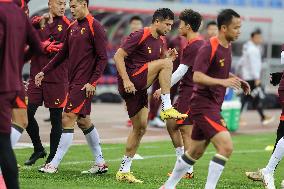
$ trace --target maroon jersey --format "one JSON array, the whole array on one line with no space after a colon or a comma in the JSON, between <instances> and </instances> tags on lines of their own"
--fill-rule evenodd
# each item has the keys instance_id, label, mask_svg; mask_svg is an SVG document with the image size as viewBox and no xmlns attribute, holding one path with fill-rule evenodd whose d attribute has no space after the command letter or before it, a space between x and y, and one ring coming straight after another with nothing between
<instances>
[{"instance_id":1,"label":"maroon jersey","mask_svg":"<svg viewBox=\"0 0 284 189\"><path fill-rule=\"evenodd\" d=\"M103 73L104 70L107 63L107 51L106 53L107 40L106 35L104 29L99 22L90 15L81 20L76 21L71 24L67 31L66 38L63 47L53 59L44 67L42 71L46 74L51 70L55 68L61 64L64 60L68 59L68 75L70 84L84 84L89 83L95 85L97 81Z\"/></svg>"},{"instance_id":2,"label":"maroon jersey","mask_svg":"<svg viewBox=\"0 0 284 189\"><path fill-rule=\"evenodd\" d=\"M130 69L130 71L135 71L145 64L152 61L160 59L163 52L163 41L160 37L158 38L154 38L151 34L150 28L146 27L146 28L140 30L132 33L128 36L124 43L120 47L125 50L128 55L125 59L126 67L128 69Z\"/></svg>"},{"instance_id":3,"label":"maroon jersey","mask_svg":"<svg viewBox=\"0 0 284 189\"><path fill-rule=\"evenodd\" d=\"M186 47L188 42L185 37L181 36L176 36L178 37L174 37L174 38L169 40L168 44L168 48L173 48L171 49L175 48L177 51L179 56L177 57L173 63L173 72L177 69L180 63L181 58L183 53L184 48Z\"/></svg>"},{"instance_id":4,"label":"maroon jersey","mask_svg":"<svg viewBox=\"0 0 284 189\"><path fill-rule=\"evenodd\" d=\"M199 51L196 58L193 68L193 72L201 72L211 77L216 78L223 79L227 79L229 76L231 65L232 57L231 50L231 46L228 48L221 46L218 41L217 37L213 37L202 46ZM191 100L191 108L193 114L203 113L207 113L209 111L220 112L223 101L225 96L226 88L220 85L214 86L206 86L199 84L195 84L193 91L193 94Z\"/></svg>"},{"instance_id":5,"label":"maroon jersey","mask_svg":"<svg viewBox=\"0 0 284 189\"><path fill-rule=\"evenodd\" d=\"M22 84L21 77L19 77L21 70L24 58L24 50L27 43L33 52L37 54L43 53L40 41L38 35L32 26L29 20L25 14L16 4L9 0L0 1L1 5L0 6L0 87L0 92L5 92L20 91Z\"/></svg>"},{"instance_id":6,"label":"maroon jersey","mask_svg":"<svg viewBox=\"0 0 284 189\"><path fill-rule=\"evenodd\" d=\"M193 74L192 69L194 65L194 62L196 58L197 53L200 48L204 43L204 42L199 36L189 41L186 47L184 48L181 59L181 64L187 65L188 66L188 70L181 80L180 87L181 89L182 87L183 86L193 88Z\"/></svg>"},{"instance_id":7,"label":"maroon jersey","mask_svg":"<svg viewBox=\"0 0 284 189\"><path fill-rule=\"evenodd\" d=\"M44 28L39 28L36 24L34 28L38 28L37 32L38 31L41 41L45 41L51 38L56 41L61 42L63 42L65 37L66 31L70 24L70 21L66 18L68 17L62 16L64 17L54 17L53 19L53 23L49 24L47 22ZM30 79L34 81L36 74L40 72L56 54L57 53L50 53L50 54L39 56L35 56L31 58ZM66 64L62 64L56 68L53 72L48 73L45 77L45 82L55 82L57 83L68 82L68 72Z\"/></svg>"}]
</instances>

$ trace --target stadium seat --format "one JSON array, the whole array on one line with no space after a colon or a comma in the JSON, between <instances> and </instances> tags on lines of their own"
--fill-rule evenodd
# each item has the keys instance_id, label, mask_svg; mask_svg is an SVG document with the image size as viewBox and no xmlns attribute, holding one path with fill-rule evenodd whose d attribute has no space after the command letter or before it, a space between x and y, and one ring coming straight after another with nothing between
<instances>
[{"instance_id":1,"label":"stadium seat","mask_svg":"<svg viewBox=\"0 0 284 189\"><path fill-rule=\"evenodd\" d=\"M198 0L198 3L205 4L210 4L212 2L209 0Z\"/></svg>"},{"instance_id":2,"label":"stadium seat","mask_svg":"<svg viewBox=\"0 0 284 189\"><path fill-rule=\"evenodd\" d=\"M254 7L265 7L265 1L263 0L251 0L251 3L250 4Z\"/></svg>"},{"instance_id":3,"label":"stadium seat","mask_svg":"<svg viewBox=\"0 0 284 189\"><path fill-rule=\"evenodd\" d=\"M228 5L229 4L229 0L216 0L216 3L219 5Z\"/></svg>"},{"instance_id":4,"label":"stadium seat","mask_svg":"<svg viewBox=\"0 0 284 189\"><path fill-rule=\"evenodd\" d=\"M246 6L247 2L246 4L246 0L233 0L233 4L239 6Z\"/></svg>"}]
</instances>

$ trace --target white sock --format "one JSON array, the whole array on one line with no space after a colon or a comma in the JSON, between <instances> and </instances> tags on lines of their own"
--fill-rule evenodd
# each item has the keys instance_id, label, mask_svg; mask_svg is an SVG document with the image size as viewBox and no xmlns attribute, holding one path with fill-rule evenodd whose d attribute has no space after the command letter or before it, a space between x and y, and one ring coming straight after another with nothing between
<instances>
[{"instance_id":1,"label":"white sock","mask_svg":"<svg viewBox=\"0 0 284 189\"><path fill-rule=\"evenodd\" d=\"M171 100L170 95L171 94L161 94L162 107L162 111L164 111L168 109L172 108Z\"/></svg>"},{"instance_id":2,"label":"white sock","mask_svg":"<svg viewBox=\"0 0 284 189\"><path fill-rule=\"evenodd\" d=\"M187 172L187 173L192 174L194 172L193 167L192 165Z\"/></svg>"},{"instance_id":3,"label":"white sock","mask_svg":"<svg viewBox=\"0 0 284 189\"><path fill-rule=\"evenodd\" d=\"M175 166L171 175L164 185L165 189L174 189L177 184L180 180L186 173L189 169L191 167L192 167L195 162L195 160L190 159L185 155L181 156L176 162Z\"/></svg>"},{"instance_id":4,"label":"white sock","mask_svg":"<svg viewBox=\"0 0 284 189\"><path fill-rule=\"evenodd\" d=\"M207 181L205 187L205 189L215 189L221 175L224 169L224 166L227 160L227 158L221 155L217 154L218 155L215 155L213 159L210 161L209 166Z\"/></svg>"},{"instance_id":5,"label":"white sock","mask_svg":"<svg viewBox=\"0 0 284 189\"><path fill-rule=\"evenodd\" d=\"M276 167L283 157L284 155L284 137L282 138L278 141L278 142L274 151L265 169L266 174L267 173L271 173L273 174L276 168Z\"/></svg>"},{"instance_id":6,"label":"white sock","mask_svg":"<svg viewBox=\"0 0 284 189\"><path fill-rule=\"evenodd\" d=\"M11 129L11 135L10 133L11 143L12 147L14 147L19 140L22 134L23 130L21 127L22 131L22 132L18 129L17 129L12 126Z\"/></svg>"},{"instance_id":7,"label":"white sock","mask_svg":"<svg viewBox=\"0 0 284 189\"><path fill-rule=\"evenodd\" d=\"M184 154L184 146L180 147L175 148L177 160Z\"/></svg>"},{"instance_id":8,"label":"white sock","mask_svg":"<svg viewBox=\"0 0 284 189\"><path fill-rule=\"evenodd\" d=\"M50 162L52 166L56 167L56 169L59 165L61 161L71 145L73 140L74 130L68 130L68 132L64 132L66 130L63 130L57 150L55 155L51 162Z\"/></svg>"},{"instance_id":9,"label":"white sock","mask_svg":"<svg viewBox=\"0 0 284 189\"><path fill-rule=\"evenodd\" d=\"M93 126L87 130L91 130L86 132L89 132L87 133L84 132L86 139L91 150L95 159L97 165L101 165L105 164L105 161L103 157L102 150L100 144L100 138L98 133L95 127Z\"/></svg>"},{"instance_id":10,"label":"white sock","mask_svg":"<svg viewBox=\"0 0 284 189\"><path fill-rule=\"evenodd\" d=\"M123 159L121 163L119 171L123 173L127 173L130 172L131 165L132 163L132 159L134 158L129 157L124 155Z\"/></svg>"}]
</instances>

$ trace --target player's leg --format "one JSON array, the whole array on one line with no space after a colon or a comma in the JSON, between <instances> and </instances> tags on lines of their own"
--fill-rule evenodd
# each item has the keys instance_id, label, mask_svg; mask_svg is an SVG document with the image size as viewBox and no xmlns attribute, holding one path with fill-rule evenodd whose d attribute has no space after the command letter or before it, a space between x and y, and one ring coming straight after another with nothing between
<instances>
[{"instance_id":1,"label":"player's leg","mask_svg":"<svg viewBox=\"0 0 284 189\"><path fill-rule=\"evenodd\" d=\"M11 139L11 144L13 148L19 140L23 132L27 127L28 123L27 114L27 109L23 108L16 108L12 109L12 122Z\"/></svg>"},{"instance_id":2,"label":"player's leg","mask_svg":"<svg viewBox=\"0 0 284 189\"><path fill-rule=\"evenodd\" d=\"M171 175L166 182L161 188L166 189L174 189L175 187L181 179L186 173L195 163L203 154L207 147L209 143L209 142L205 140L192 140L191 143L189 150L187 151L176 161L175 166Z\"/></svg>"},{"instance_id":3,"label":"player's leg","mask_svg":"<svg viewBox=\"0 0 284 189\"><path fill-rule=\"evenodd\" d=\"M178 159L184 154L184 146L180 131L176 124L176 120L172 119L168 119L166 122L167 129L172 141L174 148L175 148L177 160Z\"/></svg>"},{"instance_id":4,"label":"player's leg","mask_svg":"<svg viewBox=\"0 0 284 189\"><path fill-rule=\"evenodd\" d=\"M62 116L63 108L49 108L50 113L50 117L52 128L51 127L50 138L50 151L46 161L46 164L50 162L53 158L55 155L60 139L62 132Z\"/></svg>"},{"instance_id":5,"label":"player's leg","mask_svg":"<svg viewBox=\"0 0 284 189\"><path fill-rule=\"evenodd\" d=\"M231 155L233 151L233 145L230 134L228 131L224 131L217 133L211 140L217 152L217 153L212 159L210 162L209 167L208 175L206 184L205 189L215 189L219 179L225 167L225 165Z\"/></svg>"},{"instance_id":6,"label":"player's leg","mask_svg":"<svg viewBox=\"0 0 284 189\"><path fill-rule=\"evenodd\" d=\"M79 127L83 132L86 138L88 144L92 152L94 157L95 163L89 170L81 172L84 174L102 174L107 172L108 171L108 167L105 162L103 155L100 141L100 137L98 132L96 128L92 123L89 115L84 116L86 117L79 116L77 122L77 124Z\"/></svg>"},{"instance_id":7,"label":"player's leg","mask_svg":"<svg viewBox=\"0 0 284 189\"><path fill-rule=\"evenodd\" d=\"M32 155L30 157L25 163L25 165L33 165L39 158L43 158L47 155L41 141L39 133L39 128L36 118L35 120L35 115L38 108L38 107L42 105L43 101L42 87L37 87L34 82L30 81L28 87L28 92L27 90L28 98L28 105L27 109L28 121L28 125L26 129L27 132L30 137L34 147L34 151Z\"/></svg>"},{"instance_id":8,"label":"player's leg","mask_svg":"<svg viewBox=\"0 0 284 189\"><path fill-rule=\"evenodd\" d=\"M116 177L118 181L132 182L137 183L142 183L142 181L135 178L130 171L132 163L132 160L137 151L138 148L141 140L146 131L147 125L148 110L145 106L137 113L132 117L131 118L133 125L132 131L130 133L127 140L126 147L125 155L124 156L118 172L117 173Z\"/></svg>"},{"instance_id":9,"label":"player's leg","mask_svg":"<svg viewBox=\"0 0 284 189\"><path fill-rule=\"evenodd\" d=\"M32 155L30 157L25 163L25 165L33 165L39 158L43 158L47 155L41 141L39 133L39 127L37 122L35 118L35 114L39 106L38 105L29 103L28 106L27 110L28 118L28 125L26 129L26 130L30 137L34 147L34 151Z\"/></svg>"},{"instance_id":10,"label":"player's leg","mask_svg":"<svg viewBox=\"0 0 284 189\"><path fill-rule=\"evenodd\" d=\"M72 144L74 132L74 128L78 115L74 113L70 112L64 112L62 118L62 127L63 129L62 134L60 139L59 144L57 148L56 153L54 157L51 162L47 164L39 170L40 172L47 173L56 173L59 165L64 156Z\"/></svg>"},{"instance_id":11,"label":"player's leg","mask_svg":"<svg viewBox=\"0 0 284 189\"><path fill-rule=\"evenodd\" d=\"M170 94L171 82L171 77L173 66L173 62L169 59L158 59L160 60L153 61L149 63L148 64L147 86L148 87L152 85L154 81L158 78L161 89L162 110L161 114L161 118L164 119L171 119L169 118L178 119L183 119L187 117L187 115L179 113L179 112L172 108L171 98Z\"/></svg>"}]
</instances>

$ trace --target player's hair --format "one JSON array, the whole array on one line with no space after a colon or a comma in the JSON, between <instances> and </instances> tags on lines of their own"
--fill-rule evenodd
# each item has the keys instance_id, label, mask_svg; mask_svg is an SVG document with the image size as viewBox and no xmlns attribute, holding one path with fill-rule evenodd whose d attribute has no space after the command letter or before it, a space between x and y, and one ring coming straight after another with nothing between
<instances>
[{"instance_id":1,"label":"player's hair","mask_svg":"<svg viewBox=\"0 0 284 189\"><path fill-rule=\"evenodd\" d=\"M186 25L190 25L190 26L193 31L193 32L197 32L198 31L201 24L202 18L202 17L199 13L194 11L191 9L186 9L180 13L179 18L180 20L184 21Z\"/></svg>"},{"instance_id":2,"label":"player's hair","mask_svg":"<svg viewBox=\"0 0 284 189\"><path fill-rule=\"evenodd\" d=\"M206 30L209 26L217 26L217 22L213 20L212 20L208 22L206 26Z\"/></svg>"},{"instance_id":3,"label":"player's hair","mask_svg":"<svg viewBox=\"0 0 284 189\"><path fill-rule=\"evenodd\" d=\"M174 13L168 8L161 8L159 9L158 9L154 12L152 20L152 22L153 24L156 20L163 21L167 19L172 20L174 20Z\"/></svg>"},{"instance_id":4,"label":"player's hair","mask_svg":"<svg viewBox=\"0 0 284 189\"><path fill-rule=\"evenodd\" d=\"M86 2L88 7L89 5L89 0L76 0L78 1L82 3L82 2ZM72 0L69 1L71 2Z\"/></svg>"},{"instance_id":5,"label":"player's hair","mask_svg":"<svg viewBox=\"0 0 284 189\"><path fill-rule=\"evenodd\" d=\"M235 18L240 18L240 15L238 13L231 9L225 9L223 10L219 13L217 17L217 21L218 29L220 30L222 25L226 25L227 26L231 24L232 20L235 16Z\"/></svg>"},{"instance_id":6,"label":"player's hair","mask_svg":"<svg viewBox=\"0 0 284 189\"><path fill-rule=\"evenodd\" d=\"M129 21L130 24L131 22L136 20L138 21L141 21L143 23L144 22L142 18L140 16L136 15L135 15L131 17Z\"/></svg>"},{"instance_id":7,"label":"player's hair","mask_svg":"<svg viewBox=\"0 0 284 189\"><path fill-rule=\"evenodd\" d=\"M260 29L258 29L254 30L251 34L251 38L252 38L256 35L261 35L262 33Z\"/></svg>"}]
</instances>

